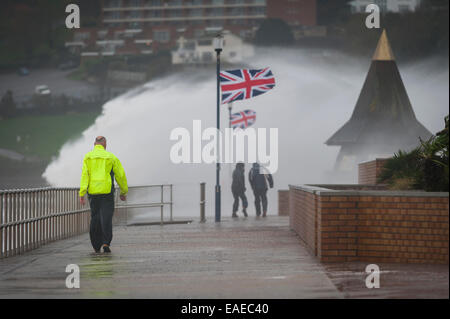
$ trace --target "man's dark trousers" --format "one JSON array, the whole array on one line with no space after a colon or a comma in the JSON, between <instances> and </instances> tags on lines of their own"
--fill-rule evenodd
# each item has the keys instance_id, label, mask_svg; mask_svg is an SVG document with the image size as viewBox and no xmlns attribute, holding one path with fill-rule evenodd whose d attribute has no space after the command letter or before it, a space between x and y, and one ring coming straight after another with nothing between
<instances>
[{"instance_id":1,"label":"man's dark trousers","mask_svg":"<svg viewBox=\"0 0 450 319\"><path fill-rule=\"evenodd\" d=\"M261 215L261 203L262 201L263 211L263 212L267 212L267 205L268 207L267 198L267 189L255 189L254 191L255 201L256 215L259 216Z\"/></svg>"},{"instance_id":2,"label":"man's dark trousers","mask_svg":"<svg viewBox=\"0 0 450 319\"><path fill-rule=\"evenodd\" d=\"M90 234L90 238L93 248L98 252L104 243L109 246L112 240L112 220L114 212L114 193L102 195L88 195L91 211Z\"/></svg>"}]
</instances>

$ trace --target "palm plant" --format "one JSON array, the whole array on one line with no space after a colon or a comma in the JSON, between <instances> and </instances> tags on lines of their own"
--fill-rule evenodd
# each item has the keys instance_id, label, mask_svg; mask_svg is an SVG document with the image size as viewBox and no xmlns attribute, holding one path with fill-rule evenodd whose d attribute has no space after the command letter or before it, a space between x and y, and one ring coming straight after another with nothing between
<instances>
[{"instance_id":1,"label":"palm plant","mask_svg":"<svg viewBox=\"0 0 450 319\"><path fill-rule=\"evenodd\" d=\"M420 145L416 148L410 151L404 151L400 150L390 159L386 162L382 171L378 179L378 183L387 183L391 189L420 189L428 191L449 191L449 155L448 150L449 142L448 127L449 117L445 116L445 128L426 141L420 140Z\"/></svg>"}]
</instances>

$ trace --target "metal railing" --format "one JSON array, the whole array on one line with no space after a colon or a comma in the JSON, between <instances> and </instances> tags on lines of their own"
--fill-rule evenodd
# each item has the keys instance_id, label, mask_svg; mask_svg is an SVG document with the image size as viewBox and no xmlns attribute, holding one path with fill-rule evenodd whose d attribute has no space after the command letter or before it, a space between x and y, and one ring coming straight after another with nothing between
<instances>
[{"instance_id":1,"label":"metal railing","mask_svg":"<svg viewBox=\"0 0 450 319\"><path fill-rule=\"evenodd\" d=\"M15 256L37 248L48 243L84 233L89 231L90 217L90 209L88 203L81 205L78 196L79 188L41 188L33 189L0 191L0 258ZM173 185L150 185L129 187L129 194L143 188L159 188L161 192L159 202L147 202L135 204L119 203L119 191L114 192L116 196L115 217L121 217L125 211L125 220L128 221L128 209L155 207L160 207L161 224L164 224L164 206L168 205L170 210L170 221L173 221ZM168 188L169 192L169 201L165 201L163 191Z\"/></svg>"},{"instance_id":2,"label":"metal railing","mask_svg":"<svg viewBox=\"0 0 450 319\"><path fill-rule=\"evenodd\" d=\"M125 223L128 224L128 209L148 208L155 207L160 207L160 223L162 226L165 222L164 217L164 206L169 205L169 221L172 222L173 220L173 184L165 184L161 185L153 185L135 186L129 187L129 195L138 190L147 189L160 188L160 201L156 202L132 203L128 203L128 198L124 205L119 199L119 193L118 189L115 193L116 194L115 203L116 203L115 208L117 210L125 210ZM169 200L165 201L164 197L164 193L165 189L169 189Z\"/></svg>"},{"instance_id":3,"label":"metal railing","mask_svg":"<svg viewBox=\"0 0 450 319\"><path fill-rule=\"evenodd\" d=\"M88 205L83 206L79 203L78 196L78 189L74 188L42 188L38 189L0 191L0 258L14 256L37 248L50 242L66 238L86 232L89 228L90 215Z\"/></svg>"}]
</instances>

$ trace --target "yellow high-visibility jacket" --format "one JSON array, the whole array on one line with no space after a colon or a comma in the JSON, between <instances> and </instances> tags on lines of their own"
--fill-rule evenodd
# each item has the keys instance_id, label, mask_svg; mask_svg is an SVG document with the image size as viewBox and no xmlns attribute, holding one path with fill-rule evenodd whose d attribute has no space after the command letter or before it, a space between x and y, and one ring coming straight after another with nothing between
<instances>
[{"instance_id":1,"label":"yellow high-visibility jacket","mask_svg":"<svg viewBox=\"0 0 450 319\"><path fill-rule=\"evenodd\" d=\"M94 149L86 154L83 160L82 172L80 186L79 196L83 197L87 191L90 195L107 194L111 193L113 189L113 177L115 178L120 188L120 194L125 196L128 192L127 180L126 177L125 172L118 158L113 154L106 151L102 145L95 145Z\"/></svg>"}]
</instances>

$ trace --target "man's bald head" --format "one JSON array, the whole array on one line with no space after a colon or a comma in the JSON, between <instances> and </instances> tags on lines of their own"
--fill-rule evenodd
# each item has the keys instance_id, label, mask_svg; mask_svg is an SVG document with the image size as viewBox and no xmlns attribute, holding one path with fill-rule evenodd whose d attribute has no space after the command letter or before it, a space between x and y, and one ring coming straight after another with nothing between
<instances>
[{"instance_id":1,"label":"man's bald head","mask_svg":"<svg viewBox=\"0 0 450 319\"><path fill-rule=\"evenodd\" d=\"M106 138L103 136L99 136L97 137L96 137L94 145L102 145L106 150Z\"/></svg>"}]
</instances>

